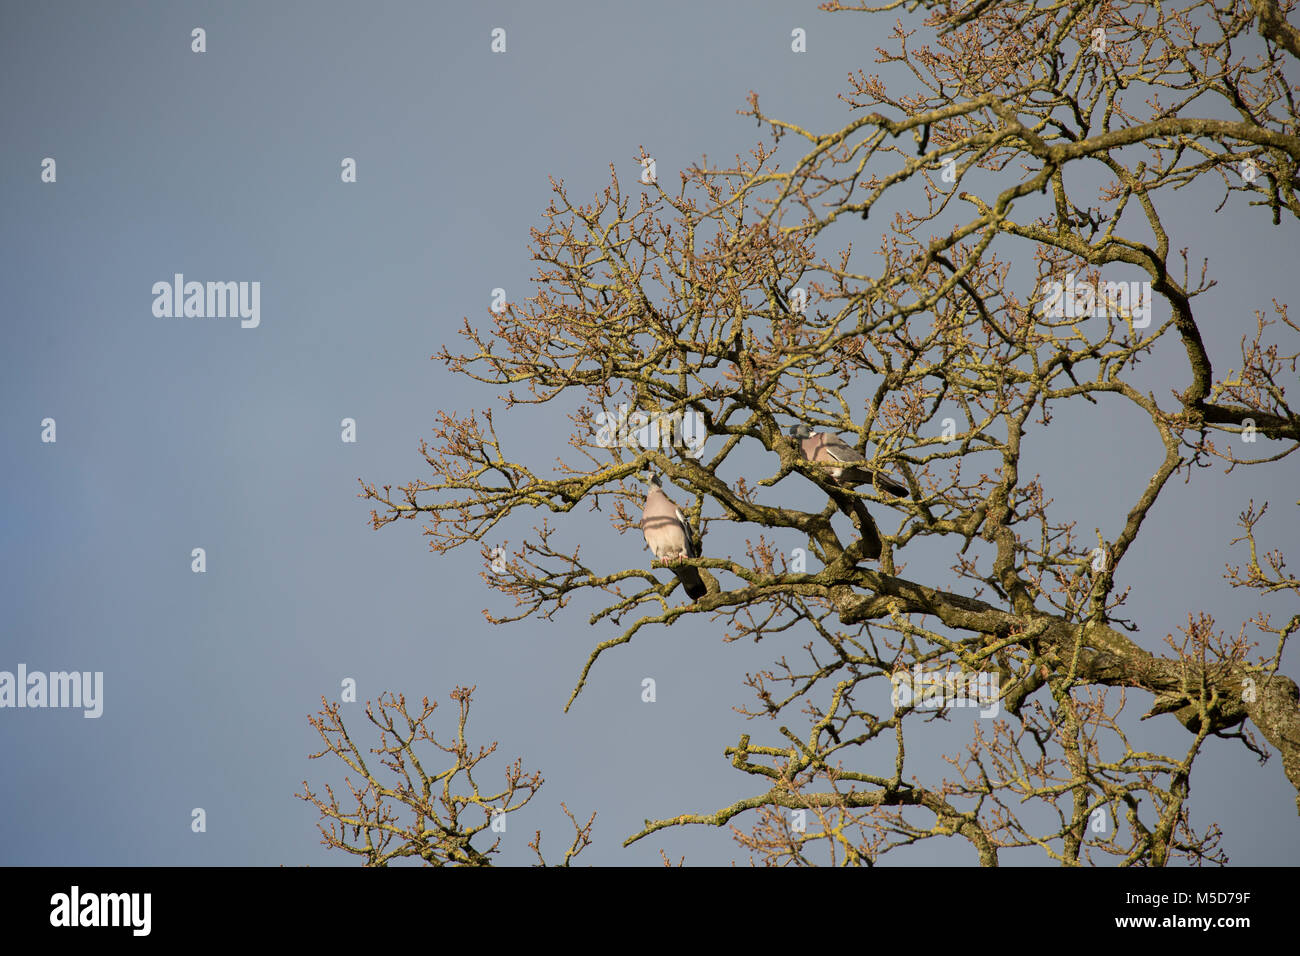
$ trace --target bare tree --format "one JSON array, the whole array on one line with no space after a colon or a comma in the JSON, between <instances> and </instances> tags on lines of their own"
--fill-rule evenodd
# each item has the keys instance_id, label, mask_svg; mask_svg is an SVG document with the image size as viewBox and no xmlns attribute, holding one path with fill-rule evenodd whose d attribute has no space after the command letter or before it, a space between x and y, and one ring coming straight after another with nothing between
<instances>
[{"instance_id":1,"label":"bare tree","mask_svg":"<svg viewBox=\"0 0 1300 956\"><path fill-rule=\"evenodd\" d=\"M1197 300L1214 283L1168 235L1161 209L1194 189L1221 182L1223 202L1259 206L1259 240L1295 242L1300 144L1294 95L1299 56L1288 3L995 2L925 3L924 44L899 22L877 61L913 77L905 94L860 71L841 95L853 117L843 128L821 133L766 115L753 94L746 114L770 134L748 157L720 167L705 160L680 175L680 185L612 182L591 204L574 204L561 182L533 240L540 292L478 328L465 321L463 350L438 353L452 371L502 389L499 408L551 403L572 421L569 461L515 461L499 441L491 413L439 416L435 442L420 445L432 473L398 488L361 482L375 525L420 518L436 552L477 544L485 558L524 512L602 511L619 533L637 526L645 468L666 476L705 547L697 559L709 592L692 604L657 567L591 567L570 538L544 518L486 583L516 603L490 620L554 619L583 594L601 601L591 625L613 631L594 646L572 693L580 693L601 654L687 615L709 615L734 639L806 634L806 656L748 676L769 739L743 737L725 752L758 785L715 813L652 820L628 842L676 825L732 826L739 843L765 863L874 862L881 854L937 835L964 838L987 866L1006 848L1037 847L1057 862L1222 862L1217 826L1196 833L1188 820L1191 769L1209 736L1231 736L1263 757L1265 740L1300 791L1298 685L1278 671L1300 613L1279 624L1263 610L1265 595L1300 597L1300 584L1259 522L1267 505L1245 505L1240 539L1222 544L1229 585L1259 591L1261 613L1228 634L1192 606L1173 620L1128 621L1122 614L1136 573L1125 563L1150 511L1178 476L1194 482L1202 467L1281 468L1300 442L1300 418L1285 398L1297 370L1297 327L1283 303L1260 301L1238 355L1212 356L1198 327ZM1143 420L1161 454L1141 493L1088 538L1043 482L1021 470L1028 444L1066 403L1100 401L1110 414ZM943 779L909 778L906 741L920 721L973 696L980 705L995 698L1009 718L976 729ZM838 434L909 491L902 499L838 481L787 433L798 422ZM698 458L669 441L609 442L600 434L618 402L635 409L634 431L701 420L709 440ZM1130 695L1187 728L1186 749L1166 756L1142 748ZM964 588L944 588L902 574L904 554L941 541ZM822 510L795 509L773 486L787 478L822 489ZM1165 351L1180 355L1181 380L1156 384L1140 364ZM896 2L860 10L874 36L888 11L915 11L915 0ZM871 228L887 230L871 256L851 246ZM1159 655L1139 646L1133 633L1169 635ZM743 555L709 547L720 538L746 542Z\"/></svg>"}]
</instances>

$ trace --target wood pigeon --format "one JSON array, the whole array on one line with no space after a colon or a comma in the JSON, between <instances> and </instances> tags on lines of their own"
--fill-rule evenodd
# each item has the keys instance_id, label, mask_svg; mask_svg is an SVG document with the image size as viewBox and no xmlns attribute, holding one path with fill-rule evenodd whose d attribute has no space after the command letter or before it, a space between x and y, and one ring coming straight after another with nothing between
<instances>
[{"instance_id":1,"label":"wood pigeon","mask_svg":"<svg viewBox=\"0 0 1300 956\"><path fill-rule=\"evenodd\" d=\"M666 564L685 558L699 557L699 550L692 538L689 526L681 511L664 493L658 476L652 475L649 480L649 490L646 496L641 525L646 543L657 559ZM691 566L671 568L693 602L705 595L707 589L698 569Z\"/></svg>"},{"instance_id":2,"label":"wood pigeon","mask_svg":"<svg viewBox=\"0 0 1300 956\"><path fill-rule=\"evenodd\" d=\"M870 483L896 497L907 497L909 493L906 488L873 469L862 467L867 459L835 434L821 432L813 432L807 424L800 423L791 429L790 436L801 440L801 448L804 458L816 462L837 463L846 466L827 469L829 474L841 484L854 486L865 483Z\"/></svg>"}]
</instances>

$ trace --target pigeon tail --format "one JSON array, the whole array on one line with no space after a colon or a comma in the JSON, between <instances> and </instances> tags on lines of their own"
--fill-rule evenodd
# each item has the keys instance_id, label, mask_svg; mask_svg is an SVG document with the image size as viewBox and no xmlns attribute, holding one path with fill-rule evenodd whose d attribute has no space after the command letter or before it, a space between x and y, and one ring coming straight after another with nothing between
<instances>
[{"instance_id":1,"label":"pigeon tail","mask_svg":"<svg viewBox=\"0 0 1300 956\"><path fill-rule=\"evenodd\" d=\"M879 473L865 469L851 468L844 471L840 479L841 483L855 485L870 484L896 497L908 497L909 493L907 488Z\"/></svg>"},{"instance_id":2,"label":"pigeon tail","mask_svg":"<svg viewBox=\"0 0 1300 956\"><path fill-rule=\"evenodd\" d=\"M675 576L681 581L687 595L691 598L692 602L696 602L707 593L707 588L697 568L690 566L673 568Z\"/></svg>"}]
</instances>

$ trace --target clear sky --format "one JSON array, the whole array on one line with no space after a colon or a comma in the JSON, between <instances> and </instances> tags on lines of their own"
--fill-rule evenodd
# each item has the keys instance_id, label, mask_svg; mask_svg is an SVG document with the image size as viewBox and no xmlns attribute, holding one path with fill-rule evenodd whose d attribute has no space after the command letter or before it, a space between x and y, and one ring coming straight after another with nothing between
<instances>
[{"instance_id":1,"label":"clear sky","mask_svg":"<svg viewBox=\"0 0 1300 956\"><path fill-rule=\"evenodd\" d=\"M585 615L492 628L480 612L505 605L481 580L478 549L435 556L413 521L374 532L356 480L399 484L428 473L417 447L440 411L487 407L495 395L428 360L467 317L485 325L493 288L531 295L528 228L541 223L552 175L584 199L606 185L611 162L631 182L644 145L665 183L696 159L748 152L761 132L736 114L753 88L769 114L828 131L845 124L849 111L836 97L850 71L871 65L891 18L820 14L812 3L546 3L6 3L0 6L0 273L4 292L0 360L0 669L103 671L103 716L64 710L0 710L0 862L11 864L335 864L349 861L320 847L313 808L292 796L304 781L338 780L336 768L306 759L320 744L306 717L352 677L363 701L389 689L444 701L442 732L454 730L452 687L477 684L469 736L545 774L542 794L509 824L502 860L528 863L527 841L539 826L552 852L568 842L560 801L582 816L599 811L588 864L657 864L660 850L698 865L745 859L725 832L695 828L620 847L645 818L712 810L754 792L756 783L728 767L722 749L753 728L731 709L751 701L744 675L803 643L727 644L702 615L606 655L570 714L561 711L590 648L615 631L588 627ZM1256 607L1221 579L1235 516L1251 498L1272 501L1269 547L1297 544L1295 460L1268 472L1200 472L1162 497L1126 567L1142 644L1155 652L1191 610L1209 610L1232 632ZM1169 223L1195 263L1207 255L1220 287L1199 302L1205 336L1226 367L1269 299L1297 302L1297 226L1235 201L1211 219L1217 195L1191 192ZM1086 528L1117 526L1151 473L1157 453L1148 432L1087 406L1041 434L1028 471L1040 470ZM1275 759L1262 769L1240 744L1212 740L1192 775L1194 823L1220 820L1233 863L1300 861L1294 794ZM151 288L179 273L188 280L260 282L260 320L157 318ZM567 532L611 571L649 560L636 533L620 538L600 519L576 516ZM503 428L515 458L551 461L567 438L566 420L515 415ZM886 863L973 863L964 841L931 841ZM1171 717L1140 724L1142 746L1177 753L1189 739ZM969 738L959 721L925 737L934 759ZM792 28L807 29L808 53L790 52ZM506 29L507 53L490 52L492 28ZM641 702L644 676L657 679L657 703ZM344 157L357 160L357 183L340 182ZM341 442L341 419L357 421L357 442ZM191 52L192 28L205 28L207 52ZM41 443L43 419L57 421L57 443ZM191 572L191 550L206 549L206 573ZM57 182L41 182L43 158L56 159ZM871 246L885 226L874 215L862 238ZM206 811L207 832L191 832L192 809ZM355 730L363 709L344 710Z\"/></svg>"}]
</instances>

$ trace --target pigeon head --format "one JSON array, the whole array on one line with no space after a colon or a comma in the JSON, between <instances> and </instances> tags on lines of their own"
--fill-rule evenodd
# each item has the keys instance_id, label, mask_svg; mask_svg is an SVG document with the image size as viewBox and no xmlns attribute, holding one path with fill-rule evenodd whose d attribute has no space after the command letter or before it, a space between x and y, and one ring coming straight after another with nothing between
<instances>
[{"instance_id":1,"label":"pigeon head","mask_svg":"<svg viewBox=\"0 0 1300 956\"><path fill-rule=\"evenodd\" d=\"M808 439L812 437L812 430L807 424L801 422L790 429L790 436L799 439Z\"/></svg>"}]
</instances>

